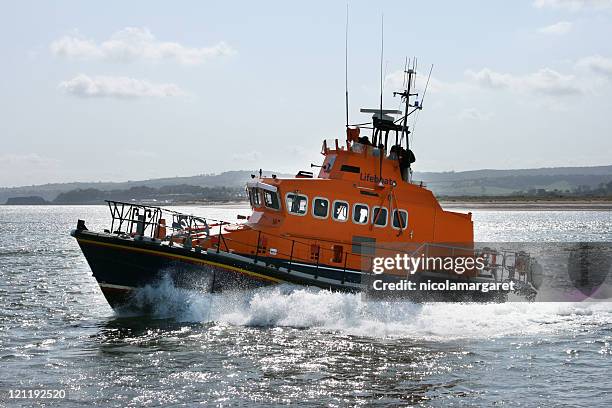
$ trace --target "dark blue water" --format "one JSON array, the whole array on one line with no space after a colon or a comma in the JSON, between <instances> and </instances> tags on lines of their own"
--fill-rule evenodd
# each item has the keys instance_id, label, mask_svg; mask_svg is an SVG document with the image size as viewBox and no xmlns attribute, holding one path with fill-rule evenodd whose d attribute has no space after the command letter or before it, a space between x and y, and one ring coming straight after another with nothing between
<instances>
[{"instance_id":1,"label":"dark blue water","mask_svg":"<svg viewBox=\"0 0 612 408\"><path fill-rule=\"evenodd\" d=\"M68 399L51 404L70 406L131 406L232 405L254 406L291 403L316 406L377 405L488 406L496 404L511 406L612 406L612 303L586 303L426 304L363 302L360 296L282 286L235 295L212 295L180 290L165 281L140 293L158 304L152 316L116 316L105 302L76 243L68 234L78 218L86 219L91 230L106 227L107 210L103 207L4 207L0 208L0 406L31 406L37 402L7 400L8 389L25 388L67 389ZM612 217L609 212L541 212L475 211L476 240L612 240ZM249 213L245 209L193 208L189 210L218 218L235 219L236 213Z\"/></svg>"}]
</instances>

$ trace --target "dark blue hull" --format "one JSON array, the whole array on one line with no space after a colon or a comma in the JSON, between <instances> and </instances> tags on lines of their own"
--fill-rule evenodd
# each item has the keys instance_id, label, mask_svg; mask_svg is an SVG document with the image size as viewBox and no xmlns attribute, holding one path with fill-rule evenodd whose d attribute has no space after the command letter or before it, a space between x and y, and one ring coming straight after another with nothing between
<instances>
[{"instance_id":1,"label":"dark blue hull","mask_svg":"<svg viewBox=\"0 0 612 408\"><path fill-rule=\"evenodd\" d=\"M158 283L163 279L169 278L176 287L209 292L244 290L286 282L306 286L312 286L335 291L352 292L366 291L366 296L376 299L394 299L396 295L368 290L372 285L373 280L398 281L401 277L396 276L364 274L360 271L339 269L330 266L291 262L270 257L257 259L215 250L201 251L176 245L162 244L158 241L141 240L104 233L96 233L85 230L75 230L72 234L77 240L106 299L113 308L125 307L130 302L135 289ZM454 292L415 292L398 293L397 298L415 301L504 301L508 293ZM452 278L448 275L433 274L425 278L433 281L442 282L446 280L466 281L466 278Z\"/></svg>"},{"instance_id":2,"label":"dark blue hull","mask_svg":"<svg viewBox=\"0 0 612 408\"><path fill-rule=\"evenodd\" d=\"M309 265L286 265L278 260L262 259L257 260L216 251L198 251L180 246L162 245L158 242L142 241L105 234L75 230L72 234L76 239L91 268L92 272L107 300L113 308L122 306L129 302L134 289L148 285L153 285L168 276L176 287L213 292L248 289L285 282L351 292L359 291L360 274L348 271L341 271Z\"/></svg>"}]
</instances>

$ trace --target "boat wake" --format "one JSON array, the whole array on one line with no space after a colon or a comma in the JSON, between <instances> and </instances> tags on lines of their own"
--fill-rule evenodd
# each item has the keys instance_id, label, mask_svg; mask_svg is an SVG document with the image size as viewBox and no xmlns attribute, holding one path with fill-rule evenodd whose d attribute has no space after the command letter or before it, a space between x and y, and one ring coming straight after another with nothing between
<instances>
[{"instance_id":1,"label":"boat wake","mask_svg":"<svg viewBox=\"0 0 612 408\"><path fill-rule=\"evenodd\" d=\"M371 337L410 338L425 340L482 339L509 336L526 336L544 333L551 334L577 330L591 324L612 324L612 303L606 302L555 303L551 302L463 303L425 303L368 301L358 294L332 292L314 288L282 285L232 293L228 292L214 294L178 288L168 278L161 280L157 285L140 288L134 296L135 306L146 307L151 317L193 323L210 323L256 327L290 327L339 332L344 334Z\"/></svg>"}]
</instances>

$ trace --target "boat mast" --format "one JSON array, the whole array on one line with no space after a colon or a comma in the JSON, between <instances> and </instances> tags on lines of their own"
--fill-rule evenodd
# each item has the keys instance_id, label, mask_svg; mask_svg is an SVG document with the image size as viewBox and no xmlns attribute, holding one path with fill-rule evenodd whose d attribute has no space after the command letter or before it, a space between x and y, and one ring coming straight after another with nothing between
<instances>
[{"instance_id":1,"label":"boat mast","mask_svg":"<svg viewBox=\"0 0 612 408\"><path fill-rule=\"evenodd\" d=\"M412 61L412 66L404 70L404 74L408 76L407 77L406 89L401 92L394 92L393 94L394 96L399 95L402 97L404 104L404 114L402 118L402 133L400 143L400 145L405 137L406 141L406 150L409 150L409 140L408 135L411 133L408 129L408 117L416 110L421 108L416 100L414 105L410 105L410 96L418 96L418 93L411 93L413 78L414 75L416 75L415 64L416 58ZM409 111L410 107L415 108L413 111Z\"/></svg>"},{"instance_id":2,"label":"boat mast","mask_svg":"<svg viewBox=\"0 0 612 408\"><path fill-rule=\"evenodd\" d=\"M407 81L407 87L405 91L406 92L405 103L404 117L402 131L402 140L405 136L406 140L406 150L409 150L409 140L408 136L410 132L409 132L407 123L408 119L409 111L408 113L410 99L411 93L410 95L412 80L412 76L414 72L412 68L408 68L406 72L408 76Z\"/></svg>"}]
</instances>

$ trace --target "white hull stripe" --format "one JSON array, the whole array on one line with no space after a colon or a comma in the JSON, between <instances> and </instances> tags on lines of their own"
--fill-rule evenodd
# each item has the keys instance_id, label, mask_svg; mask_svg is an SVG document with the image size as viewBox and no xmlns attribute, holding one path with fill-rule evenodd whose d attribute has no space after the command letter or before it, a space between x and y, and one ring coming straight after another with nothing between
<instances>
[{"instance_id":1,"label":"white hull stripe","mask_svg":"<svg viewBox=\"0 0 612 408\"><path fill-rule=\"evenodd\" d=\"M137 288L134 287L113 284L110 284L102 282L99 282L99 286L102 288L106 288L110 289L121 290L131 291Z\"/></svg>"},{"instance_id":2,"label":"white hull stripe","mask_svg":"<svg viewBox=\"0 0 612 408\"><path fill-rule=\"evenodd\" d=\"M349 269L343 270L345 269L335 267L331 267L319 265L318 268L323 269L330 270L338 272L343 272L362 275L366 274L370 275L372 273L363 273L365 272ZM316 265L315 265L304 263L297 262L293 261L290 265L295 265L302 266L310 268L315 269L318 267ZM284 267L286 267L285 264Z\"/></svg>"}]
</instances>

